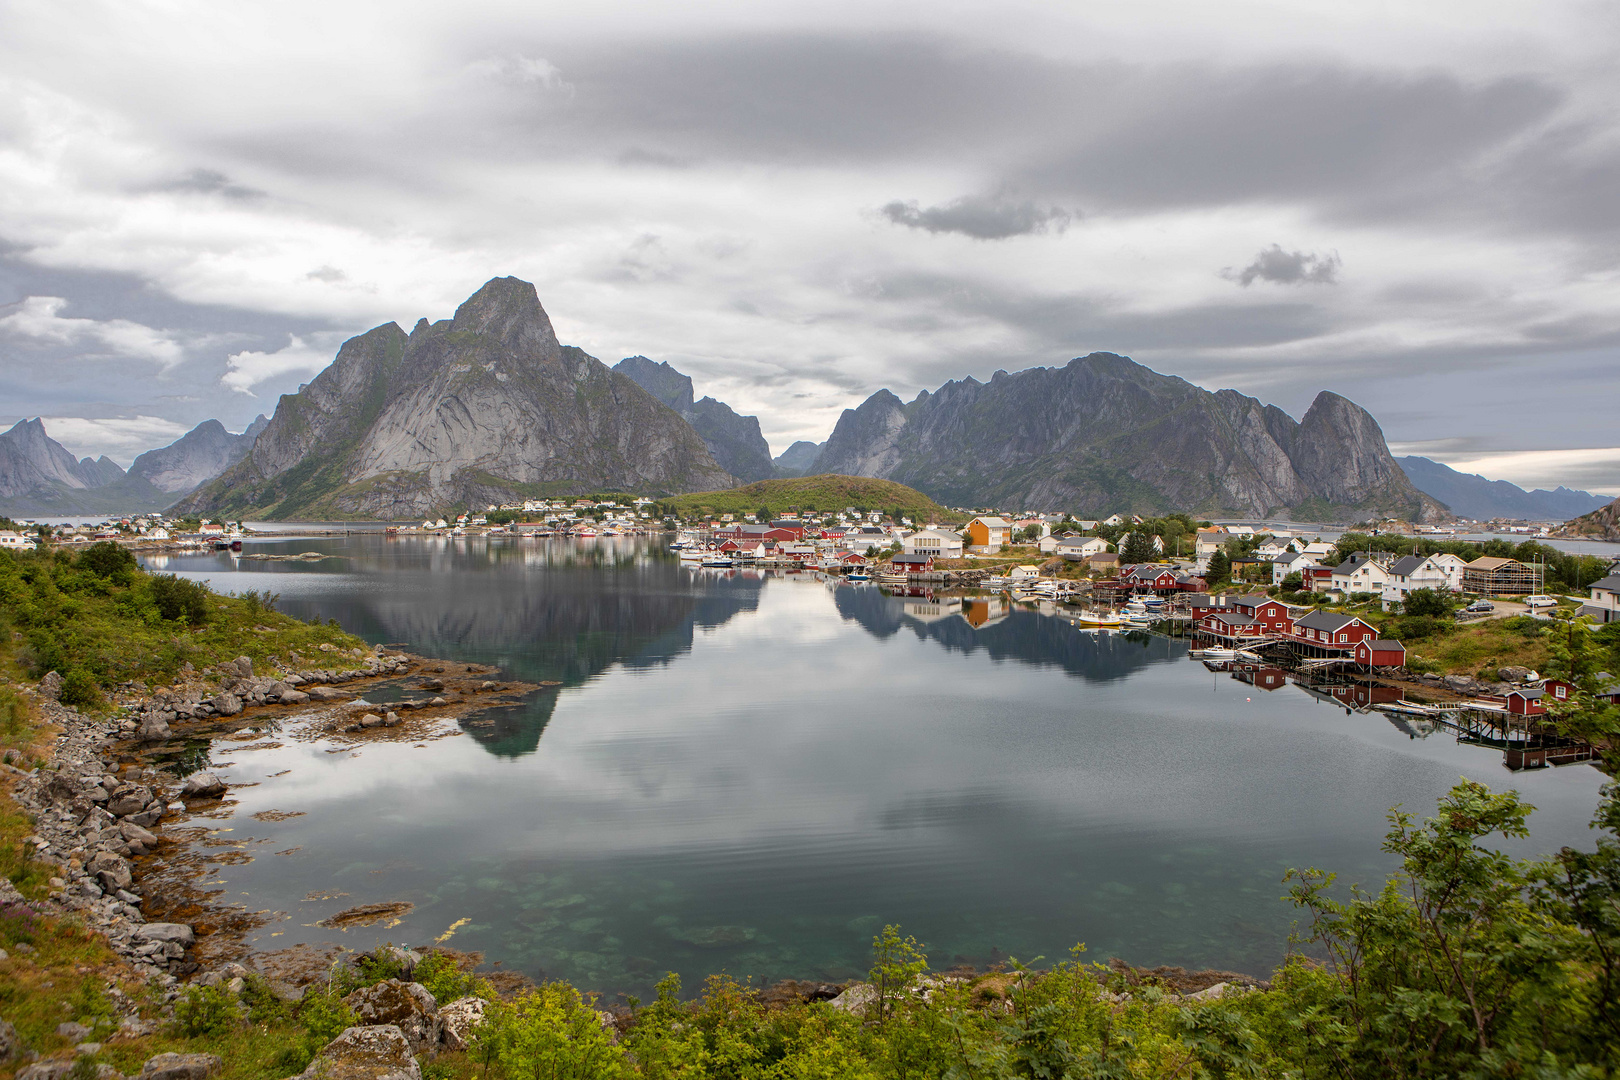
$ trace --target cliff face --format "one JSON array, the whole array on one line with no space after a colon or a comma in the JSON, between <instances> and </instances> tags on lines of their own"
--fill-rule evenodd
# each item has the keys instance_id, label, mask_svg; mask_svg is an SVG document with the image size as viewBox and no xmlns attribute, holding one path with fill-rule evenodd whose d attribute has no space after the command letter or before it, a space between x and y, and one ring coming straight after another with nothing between
<instances>
[{"instance_id":1,"label":"cliff face","mask_svg":"<svg viewBox=\"0 0 1620 1080\"><path fill-rule=\"evenodd\" d=\"M740 480L749 482L774 476L774 467L767 442L763 437L756 417L739 415L729 405L707 396L695 402L692 380L666 362L654 362L644 356L623 359L613 370L628 377L687 420L703 440L720 466Z\"/></svg>"},{"instance_id":2,"label":"cliff face","mask_svg":"<svg viewBox=\"0 0 1620 1080\"><path fill-rule=\"evenodd\" d=\"M971 378L949 383L906 404L885 389L844 414L811 470L896 479L951 505L1006 505L1092 514L1181 511L1252 516L1287 514L1325 518L1391 514L1423 521L1445 518L1445 509L1413 488L1393 459L1372 416L1335 393L1321 393L1300 423L1279 409L1228 389L1213 394L1176 377L1163 376L1114 353L1094 353L1063 366L997 374L986 384Z\"/></svg>"},{"instance_id":3,"label":"cliff face","mask_svg":"<svg viewBox=\"0 0 1620 1080\"><path fill-rule=\"evenodd\" d=\"M48 436L41 419L36 418L19 422L0 436L0 497L11 498L59 488L82 489L103 486L96 464L88 458L81 461Z\"/></svg>"},{"instance_id":4,"label":"cliff face","mask_svg":"<svg viewBox=\"0 0 1620 1080\"><path fill-rule=\"evenodd\" d=\"M128 475L142 478L161 491L178 494L190 491L218 475L245 456L258 436L268 424L268 418L261 415L240 435L230 433L218 420L207 420L168 446L146 452L135 459Z\"/></svg>"},{"instance_id":5,"label":"cliff face","mask_svg":"<svg viewBox=\"0 0 1620 1080\"><path fill-rule=\"evenodd\" d=\"M688 423L633 382L578 349L560 345L532 285L511 277L492 280L459 307L453 320L419 321L409 335L391 322L345 342L333 363L297 394L282 396L275 414L244 459L176 507L184 512L290 518L322 515L409 518L458 506L479 506L529 497L611 490L679 492L720 488L733 483Z\"/></svg>"}]
</instances>

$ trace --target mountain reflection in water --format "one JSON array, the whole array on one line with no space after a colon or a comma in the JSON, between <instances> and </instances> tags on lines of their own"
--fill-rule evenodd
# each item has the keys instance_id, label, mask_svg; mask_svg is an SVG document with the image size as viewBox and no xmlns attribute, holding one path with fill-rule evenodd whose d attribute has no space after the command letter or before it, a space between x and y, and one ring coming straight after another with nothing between
<instances>
[{"instance_id":1,"label":"mountain reflection in water","mask_svg":"<svg viewBox=\"0 0 1620 1080\"><path fill-rule=\"evenodd\" d=\"M348 751L320 740L219 744L213 765L233 787L230 827L254 860L209 870L225 900L276 913L254 944L429 942L459 923L452 943L529 973L642 996L669 969L695 988L708 973L843 980L865 971L872 934L894 922L923 941L936 965L1061 955L1082 940L1094 956L1265 973L1282 958L1293 911L1278 899L1289 867L1318 865L1370 886L1392 865L1379 846L1392 804L1423 814L1460 775L1521 790L1536 807L1530 839L1503 845L1520 853L1584 844L1602 775L1585 766L1509 775L1498 753L1412 732L1291 686L1268 692L1186 661L1183 643L1153 636L1088 636L1060 618L991 601L888 597L874 587L687 569L648 541L489 541L373 535L250 543L248 553L331 552L324 562L258 562L211 554L170 559L162 569L209 578L221 590L269 589L290 614L334 619L375 642L402 642L431 657L499 665L510 678L563 683L426 746L370 741ZM397 926L331 931L314 924L348 905L396 901L415 905Z\"/></svg>"}]
</instances>

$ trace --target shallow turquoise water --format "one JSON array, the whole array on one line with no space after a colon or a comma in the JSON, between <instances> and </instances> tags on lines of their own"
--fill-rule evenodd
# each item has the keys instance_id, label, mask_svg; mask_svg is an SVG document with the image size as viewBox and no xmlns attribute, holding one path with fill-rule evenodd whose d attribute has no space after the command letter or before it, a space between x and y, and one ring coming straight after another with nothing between
<instances>
[{"instance_id":1,"label":"shallow turquoise water","mask_svg":"<svg viewBox=\"0 0 1620 1080\"><path fill-rule=\"evenodd\" d=\"M1083 940L1092 956L1266 973L1280 960L1294 912L1281 898L1287 868L1318 865L1372 886L1391 868L1379 845L1390 805L1426 812L1459 776L1521 789L1538 808L1524 853L1583 843L1602 776L1587 766L1511 775L1496 752L1412 735L1378 715L1350 715L1290 687L1268 693L1210 673L1167 638L1087 637L1056 617L1018 610L977 628L867 587L829 586L812 578L702 577L641 541L462 541L370 535L249 545L249 552L327 550L345 557L312 564L236 562L223 553L170 560L158 568L209 578L222 591L269 587L289 613L332 617L373 641L407 643L424 654L498 664L513 677L565 684L425 747L375 743L350 756L317 742L244 752L221 743L213 754L240 799L228 827L256 858L214 875L227 899L282 913L257 935L263 948L332 940L357 949L382 940L426 943L463 919L451 942L530 973L643 996L664 970L680 970L689 987L714 970L761 979L850 977L865 968L871 935L888 921L923 940L935 965L1061 955ZM395 900L416 905L399 926L335 932L311 924L348 905ZM268 824L250 816L271 808L304 815ZM313 890L348 894L319 902L303 899Z\"/></svg>"}]
</instances>

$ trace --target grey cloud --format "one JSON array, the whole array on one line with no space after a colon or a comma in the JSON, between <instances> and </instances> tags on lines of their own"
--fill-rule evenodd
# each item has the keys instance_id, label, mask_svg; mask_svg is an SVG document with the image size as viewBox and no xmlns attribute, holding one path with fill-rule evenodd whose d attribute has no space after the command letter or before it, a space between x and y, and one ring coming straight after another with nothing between
<instances>
[{"instance_id":1,"label":"grey cloud","mask_svg":"<svg viewBox=\"0 0 1620 1080\"><path fill-rule=\"evenodd\" d=\"M199 167L178 178L150 185L146 190L172 192L185 192L201 194L217 194L231 199L242 200L258 199L267 196L265 191L231 182L229 177L218 171Z\"/></svg>"},{"instance_id":2,"label":"grey cloud","mask_svg":"<svg viewBox=\"0 0 1620 1080\"><path fill-rule=\"evenodd\" d=\"M324 265L306 273L306 279L317 280L328 283L335 283L347 280L347 274L341 269L328 265Z\"/></svg>"},{"instance_id":3,"label":"grey cloud","mask_svg":"<svg viewBox=\"0 0 1620 1080\"><path fill-rule=\"evenodd\" d=\"M1014 200L998 196L964 196L944 205L921 209L916 201L894 201L881 208L881 213L893 223L934 233L954 232L978 239L1004 239L1021 235L1065 231L1075 215L1069 211L1055 206L1041 206L1031 199Z\"/></svg>"},{"instance_id":4,"label":"grey cloud","mask_svg":"<svg viewBox=\"0 0 1620 1080\"><path fill-rule=\"evenodd\" d=\"M1335 284L1342 263L1337 253L1322 255L1312 253L1284 251L1279 245L1274 244L1260 251L1253 261L1238 272L1229 267L1222 271L1222 276L1248 287L1257 279L1282 284Z\"/></svg>"}]
</instances>

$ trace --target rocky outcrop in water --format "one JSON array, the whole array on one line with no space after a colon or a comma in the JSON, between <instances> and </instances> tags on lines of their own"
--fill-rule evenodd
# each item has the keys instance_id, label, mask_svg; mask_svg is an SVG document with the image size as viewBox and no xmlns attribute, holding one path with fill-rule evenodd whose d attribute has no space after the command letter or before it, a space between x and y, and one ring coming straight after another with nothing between
<instances>
[{"instance_id":1,"label":"rocky outcrop in water","mask_svg":"<svg viewBox=\"0 0 1620 1080\"><path fill-rule=\"evenodd\" d=\"M846 410L811 471L880 477L907 484L949 505L1008 505L1100 516L1111 512L1285 515L1322 520L1390 515L1421 521L1446 519L1444 508L1415 489L1392 458L1376 421L1363 409L1337 394L1323 391L1299 423L1279 409L1231 390L1212 392L1109 353L1094 353L1061 367L997 373L988 384L971 378L951 382L906 404L888 390L878 391L857 409Z\"/></svg>"},{"instance_id":2,"label":"rocky outcrop in water","mask_svg":"<svg viewBox=\"0 0 1620 1080\"><path fill-rule=\"evenodd\" d=\"M531 283L497 277L461 305L452 320L419 321L409 335L392 322L345 342L333 363L297 394L284 396L247 457L177 506L180 512L276 518L347 517L408 518L549 494L569 494L603 490L682 492L728 487L734 484L689 424L630 379L576 348L560 345Z\"/></svg>"},{"instance_id":3,"label":"rocky outcrop in water","mask_svg":"<svg viewBox=\"0 0 1620 1080\"><path fill-rule=\"evenodd\" d=\"M774 476L774 467L767 442L762 435L757 417L739 415L728 405L708 396L695 401L692 380L666 362L658 363L641 356L623 359L613 370L629 377L688 421L704 441L722 468L741 481L750 482Z\"/></svg>"}]
</instances>

